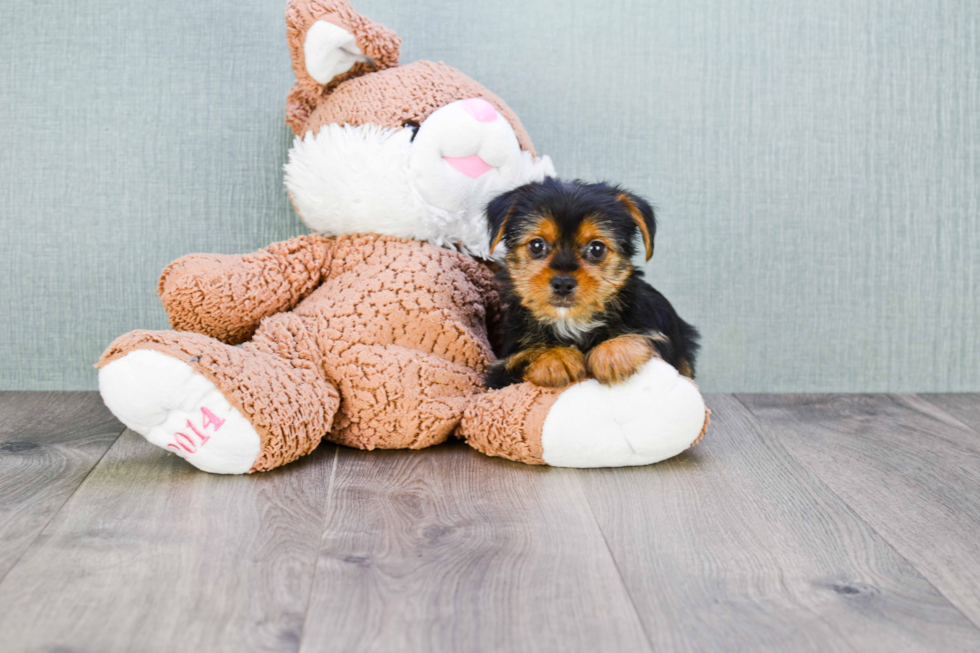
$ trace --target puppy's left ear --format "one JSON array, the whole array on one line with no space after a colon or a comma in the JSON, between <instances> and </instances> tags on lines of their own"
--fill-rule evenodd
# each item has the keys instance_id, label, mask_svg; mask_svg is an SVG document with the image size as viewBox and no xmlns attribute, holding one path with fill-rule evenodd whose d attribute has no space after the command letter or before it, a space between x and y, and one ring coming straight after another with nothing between
<instances>
[{"instance_id":1,"label":"puppy's left ear","mask_svg":"<svg viewBox=\"0 0 980 653\"><path fill-rule=\"evenodd\" d=\"M488 254L492 253L504 236L507 224L516 207L517 200L524 187L520 187L498 196L488 203L486 211L491 242Z\"/></svg>"},{"instance_id":2,"label":"puppy's left ear","mask_svg":"<svg viewBox=\"0 0 980 653\"><path fill-rule=\"evenodd\" d=\"M643 199L631 193L623 192L617 196L618 201L623 205L634 222L638 227L644 240L646 261L650 261L654 251L654 240L656 229L656 222L653 209L650 204Z\"/></svg>"}]
</instances>

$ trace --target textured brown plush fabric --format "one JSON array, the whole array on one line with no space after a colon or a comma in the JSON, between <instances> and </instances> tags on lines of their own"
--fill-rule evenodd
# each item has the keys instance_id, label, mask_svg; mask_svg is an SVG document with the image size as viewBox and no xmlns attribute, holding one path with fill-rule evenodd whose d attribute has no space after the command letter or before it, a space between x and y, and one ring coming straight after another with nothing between
<instances>
[{"instance_id":1,"label":"textured brown plush fabric","mask_svg":"<svg viewBox=\"0 0 980 653\"><path fill-rule=\"evenodd\" d=\"M492 401L469 407L474 396L482 392L482 373L494 358L486 333L487 313L499 310L491 271L465 255L416 241L375 234L329 237L310 235L271 245L259 252L237 256L188 255L167 267L160 281L160 294L176 332L135 331L116 340L103 355L99 367L136 349L153 349L182 360L210 379L259 431L263 447L254 471L270 469L310 452L322 438L357 448L421 448L444 441L456 429L469 406L468 427L463 434L491 454L540 463L540 418L524 417L542 393L524 385ZM500 429L516 419L538 433L508 456ZM251 337L240 349L224 343L237 343Z\"/></svg>"},{"instance_id":2,"label":"textured brown plush fabric","mask_svg":"<svg viewBox=\"0 0 980 653\"><path fill-rule=\"evenodd\" d=\"M525 383L486 393L480 381L493 357L488 335L496 340L500 326L500 301L490 269L465 255L413 240L367 234L328 237L309 234L241 256L193 254L173 262L161 275L158 291L175 331L135 331L118 338L101 357L99 367L139 349L156 350L183 362L211 381L254 427L260 437L260 452L250 472L270 470L311 452L323 438L357 448L422 448L441 442L454 433L482 452L531 464L545 464L541 438L544 419L560 393ZM287 9L287 35L297 81L288 97L287 122L298 135L329 123L394 127L420 122L449 102L477 97L487 100L510 122L523 149L534 153L530 139L511 108L483 87L445 64L426 62L398 66L400 40L393 32L358 15L346 0L290 0ZM359 63L323 86L307 75L303 46L308 29L318 20L327 20L349 31L373 64Z\"/></svg>"},{"instance_id":3,"label":"textured brown plush fabric","mask_svg":"<svg viewBox=\"0 0 980 653\"><path fill-rule=\"evenodd\" d=\"M487 455L501 457L529 464L544 465L541 436L544 419L559 395L559 391L524 383L476 397L465 411L458 434L476 449Z\"/></svg>"},{"instance_id":4,"label":"textured brown plush fabric","mask_svg":"<svg viewBox=\"0 0 980 653\"><path fill-rule=\"evenodd\" d=\"M188 364L197 372L208 378L251 423L260 437L260 453L250 471L267 471L310 453L330 429L339 401L337 390L327 381L313 363L298 356L291 358L272 355L251 344L236 348L200 334L169 331L133 331L115 340L103 354L97 366L101 367L132 351L143 349L159 351Z\"/></svg>"},{"instance_id":5,"label":"textured brown plush fabric","mask_svg":"<svg viewBox=\"0 0 980 653\"><path fill-rule=\"evenodd\" d=\"M509 106L482 85L448 65L426 61L420 61L397 67L351 79L336 87L311 113L303 131L317 133L323 125L333 123L357 125L374 124L400 129L405 123L419 124L436 110L454 101L470 98L482 98L489 102L506 118L513 128L521 148L536 154L532 143L524 127Z\"/></svg>"},{"instance_id":6,"label":"textured brown plush fabric","mask_svg":"<svg viewBox=\"0 0 980 653\"><path fill-rule=\"evenodd\" d=\"M697 437L691 444L692 447L703 439L704 435L706 432L710 423L710 416L711 412L710 409L705 409L705 420L703 424L702 428Z\"/></svg>"},{"instance_id":7,"label":"textured brown plush fabric","mask_svg":"<svg viewBox=\"0 0 980 653\"><path fill-rule=\"evenodd\" d=\"M310 114L322 98L345 81L367 73L379 71L398 64L401 39L391 30L371 21L354 11L348 0L293 0L288 3L286 10L287 40L296 81L287 98L287 123L296 134L303 133ZM325 86L320 84L309 75L306 69L303 48L307 31L317 20L323 20L339 26L354 35L362 52L373 59L373 63L357 63L347 72L338 76Z\"/></svg>"},{"instance_id":8,"label":"textured brown plush fabric","mask_svg":"<svg viewBox=\"0 0 980 653\"><path fill-rule=\"evenodd\" d=\"M287 123L297 136L309 131L316 133L326 124L377 125L398 129L407 123L419 124L436 110L454 101L471 98L482 98L494 106L511 124L522 149L536 154L529 135L512 109L502 100L483 86L457 70L442 63L424 61L398 66L400 39L391 31L357 14L346 0L291 0L287 7L287 39L297 80L287 99ZM324 20L340 26L354 35L362 52L374 59L374 64L358 63L326 85L318 84L306 71L303 47L308 29L318 20Z\"/></svg>"},{"instance_id":9,"label":"textured brown plush fabric","mask_svg":"<svg viewBox=\"0 0 980 653\"><path fill-rule=\"evenodd\" d=\"M165 268L158 283L158 292L169 315L172 328L206 334L229 344L239 344L251 338L262 319L293 308L321 283L332 256L332 241L312 235L277 243L255 253L238 256L195 254L182 257Z\"/></svg>"}]
</instances>

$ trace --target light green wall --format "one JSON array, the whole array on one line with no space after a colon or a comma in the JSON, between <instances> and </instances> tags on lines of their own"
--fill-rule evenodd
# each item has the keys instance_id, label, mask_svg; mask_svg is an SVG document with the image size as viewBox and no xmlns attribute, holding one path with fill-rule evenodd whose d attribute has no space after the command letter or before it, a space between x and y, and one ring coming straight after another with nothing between
<instances>
[{"instance_id":1,"label":"light green wall","mask_svg":"<svg viewBox=\"0 0 980 653\"><path fill-rule=\"evenodd\" d=\"M650 278L704 334L700 382L707 391L980 391L980 4L973 2L887 2L591 0L573 1L354 0L361 12L397 30L404 39L403 60L434 59L454 65L500 94L517 110L540 150L551 155L562 176L619 181L650 197L659 209L661 227ZM280 172L291 136L283 122L284 97L292 81L280 2L66 0L0 3L0 389L94 389L94 360L113 337L132 328L165 328L166 320L155 293L157 274L171 259L193 251L242 252L303 232L282 188Z\"/></svg>"}]
</instances>

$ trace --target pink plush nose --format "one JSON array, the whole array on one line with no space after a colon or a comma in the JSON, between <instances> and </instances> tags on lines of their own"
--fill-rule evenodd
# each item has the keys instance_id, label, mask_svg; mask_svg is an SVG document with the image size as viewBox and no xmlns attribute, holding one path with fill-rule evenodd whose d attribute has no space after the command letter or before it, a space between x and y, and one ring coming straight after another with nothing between
<instances>
[{"instance_id":1,"label":"pink plush nose","mask_svg":"<svg viewBox=\"0 0 980 653\"><path fill-rule=\"evenodd\" d=\"M498 114L494 107L486 100L479 98L473 98L462 101L463 107L472 117L481 122L491 122L497 119Z\"/></svg>"}]
</instances>

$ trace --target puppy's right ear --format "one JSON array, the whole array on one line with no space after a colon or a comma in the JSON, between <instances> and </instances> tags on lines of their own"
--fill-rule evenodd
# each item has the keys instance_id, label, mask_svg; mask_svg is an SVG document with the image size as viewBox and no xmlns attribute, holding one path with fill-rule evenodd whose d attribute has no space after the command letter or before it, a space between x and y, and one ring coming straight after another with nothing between
<instances>
[{"instance_id":1,"label":"puppy's right ear","mask_svg":"<svg viewBox=\"0 0 980 653\"><path fill-rule=\"evenodd\" d=\"M488 204L486 211L491 242L488 254L492 254L494 250L505 234L507 225L515 210L517 201L523 188L517 188L496 197Z\"/></svg>"},{"instance_id":2,"label":"puppy's right ear","mask_svg":"<svg viewBox=\"0 0 980 653\"><path fill-rule=\"evenodd\" d=\"M656 230L656 221L653 209L648 202L634 194L627 192L621 192L617 198L627 211L641 233L645 248L645 256L647 261L651 260L654 250L654 241Z\"/></svg>"}]
</instances>

